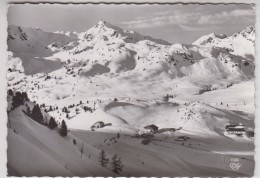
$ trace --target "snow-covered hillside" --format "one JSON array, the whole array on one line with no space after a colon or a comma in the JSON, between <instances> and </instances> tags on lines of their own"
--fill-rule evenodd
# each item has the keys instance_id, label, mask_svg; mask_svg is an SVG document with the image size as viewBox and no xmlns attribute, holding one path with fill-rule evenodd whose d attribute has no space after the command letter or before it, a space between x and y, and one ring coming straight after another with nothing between
<instances>
[{"instance_id":1,"label":"snow-covered hillside","mask_svg":"<svg viewBox=\"0 0 260 178\"><path fill-rule=\"evenodd\" d=\"M107 158L111 161L112 156L116 154L121 157L123 164L123 168L120 175L127 176L143 176L141 175L156 176L162 175L169 176L242 176L251 176L254 164L252 160L250 151L252 151L253 147L251 140L243 140L235 138L221 137L212 137L210 138L206 135L196 135L187 131L173 134L169 132L167 135L159 135L151 139L151 141L148 145L144 145L145 138L141 137L136 137L126 134L120 133L96 132L75 130L71 130L66 137L60 136L58 128L52 130L43 124L38 123L26 114L28 105L32 109L36 104L27 101L22 105L14 109L9 112L8 131L8 149L7 153L8 159L8 175L13 176L118 176L112 171L112 167L108 164L105 168L100 165L100 153L103 149ZM233 158L233 154L230 150L234 152L244 166L240 170L236 171L230 170L228 160ZM50 118L48 114L41 110L45 118ZM188 136L189 140L180 140L184 135ZM193 107L197 104L193 104L187 107ZM125 110L129 113L129 108Z\"/></svg>"},{"instance_id":2,"label":"snow-covered hillside","mask_svg":"<svg viewBox=\"0 0 260 178\"><path fill-rule=\"evenodd\" d=\"M9 149L9 169L11 175L43 175L47 171L51 177L60 175L69 176L115 176L114 172L109 169L100 167L98 161L99 152L104 148L111 159L114 154L118 154L122 157L124 166L121 176L135 176L131 174L137 170L136 176L148 175L155 176L158 169L167 175L186 176L196 175L201 176L213 175L240 176L251 175L254 165L253 159L254 107L254 48L255 30L252 26L230 36L211 34L200 38L192 44L188 45L180 44L171 44L165 41L142 35L136 32L122 29L104 21L99 21L97 25L82 33L58 31L53 33L38 29L10 26L8 30L8 70L7 74L8 90L15 92L26 92L32 106L38 103L48 122L51 116L59 123L65 121L70 131L67 137L61 137L58 132L60 126L55 130L51 130L45 126L36 122L23 112L25 105L9 110L9 119L11 124L8 137ZM238 172L230 171L229 163L222 164L223 158L228 151L228 159L238 153L248 167L242 167ZM226 126L243 124L244 129L243 134L231 134L227 132ZM31 156L36 158L26 167L24 158L15 163L15 157ZM158 129L152 134L152 138L146 138L151 125L155 125ZM194 156L195 152L200 155L206 154L211 161L211 165L202 158ZM124 139L111 139L118 133L124 135ZM81 157L81 151L83 142L88 147ZM217 167L216 171L207 171L212 167ZM127 156L128 151L132 153L133 158ZM31 169L36 163L39 169ZM135 152L129 150L140 150L140 155ZM190 140L185 139L181 136L189 136ZM73 145L74 139L80 144ZM59 152L59 148L64 148L63 152ZM203 170L205 174L200 174L199 170ZM171 151L172 145L176 152ZM183 148L188 152L182 153ZM13 104L9 98L9 105ZM16 147L18 142L21 147ZM193 158L188 161L188 156ZM177 141L182 140L183 144ZM108 144L105 140L110 140Z\"/></svg>"}]
</instances>

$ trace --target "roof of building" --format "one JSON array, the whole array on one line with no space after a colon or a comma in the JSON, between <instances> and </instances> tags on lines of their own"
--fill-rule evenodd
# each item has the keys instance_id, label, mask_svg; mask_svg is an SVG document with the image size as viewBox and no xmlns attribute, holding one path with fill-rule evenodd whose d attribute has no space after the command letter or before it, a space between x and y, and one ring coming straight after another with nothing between
<instances>
[{"instance_id":1,"label":"roof of building","mask_svg":"<svg viewBox=\"0 0 260 178\"><path fill-rule=\"evenodd\" d=\"M143 128L147 129L158 130L159 126L158 128L157 126L153 124L151 125L146 126Z\"/></svg>"},{"instance_id":2,"label":"roof of building","mask_svg":"<svg viewBox=\"0 0 260 178\"><path fill-rule=\"evenodd\" d=\"M230 128L226 130L229 131L240 131L245 132L245 129L243 128Z\"/></svg>"}]
</instances>

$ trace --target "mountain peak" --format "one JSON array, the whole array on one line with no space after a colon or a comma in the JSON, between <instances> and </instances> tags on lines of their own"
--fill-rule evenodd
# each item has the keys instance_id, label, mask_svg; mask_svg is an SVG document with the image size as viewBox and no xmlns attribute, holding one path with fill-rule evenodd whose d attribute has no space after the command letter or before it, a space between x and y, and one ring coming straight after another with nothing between
<instances>
[{"instance_id":1,"label":"mountain peak","mask_svg":"<svg viewBox=\"0 0 260 178\"><path fill-rule=\"evenodd\" d=\"M104 25L102 26L106 25L107 22L105 20L101 19L102 20L98 21L97 25L101 26Z\"/></svg>"},{"instance_id":2,"label":"mountain peak","mask_svg":"<svg viewBox=\"0 0 260 178\"><path fill-rule=\"evenodd\" d=\"M114 25L113 25L110 23L102 19L99 21L98 22L94 27L95 28L101 29L104 28L109 28L115 30L119 31L117 30L122 30L122 29Z\"/></svg>"},{"instance_id":3,"label":"mountain peak","mask_svg":"<svg viewBox=\"0 0 260 178\"><path fill-rule=\"evenodd\" d=\"M144 36L134 31L131 31L123 29L108 22L102 19L99 21L98 21L96 25L91 28L86 32L82 33L84 38L90 41L91 40L92 42L94 38L97 37L98 37L98 42L100 39L99 37L104 38L105 35L105 40L109 40L106 38L119 38L125 41L125 42L134 43L135 43L142 40L149 40L153 42L160 44L168 45L171 44L166 41L158 39L154 39L154 38L148 36Z\"/></svg>"}]
</instances>

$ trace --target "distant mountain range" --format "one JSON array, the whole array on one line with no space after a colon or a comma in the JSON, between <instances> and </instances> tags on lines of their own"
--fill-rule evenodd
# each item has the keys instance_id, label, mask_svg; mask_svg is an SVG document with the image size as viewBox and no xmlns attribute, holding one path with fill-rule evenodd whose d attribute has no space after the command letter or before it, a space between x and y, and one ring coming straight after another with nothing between
<instances>
[{"instance_id":1,"label":"distant mountain range","mask_svg":"<svg viewBox=\"0 0 260 178\"><path fill-rule=\"evenodd\" d=\"M249 27L242 31L234 34L228 37L224 35L209 34L198 39L191 45L171 44L163 40L155 39L151 37L141 35L133 31L124 30L105 21L99 21L96 25L85 32L80 33L72 32L54 32L56 33L45 32L39 29L17 27L12 25L8 29L8 50L13 52L13 55L27 61L31 61L32 58L45 58L39 62L39 67L42 68L42 63L48 63L47 60L58 61L65 61L69 60L91 64L81 68L81 74L94 76L96 74L92 72L93 68L101 70L101 73L117 73L121 71L129 71L146 70L158 74L164 72L168 73L170 77L188 75L184 71L187 66L195 65L202 62L206 58L210 57L223 59L222 61L231 60L232 65L238 66L245 62L250 64L249 66L253 67L252 61L255 55L254 46L255 31L254 27ZM27 71L26 62L24 62L25 74L38 73L35 71ZM239 56L235 59L231 59L233 56ZM43 70L37 70L40 72L46 72ZM226 68L229 64L222 67ZM46 69L48 73L51 70ZM224 59L223 56L228 56ZM241 71L245 73L244 69ZM47 64L45 67L49 67Z\"/></svg>"},{"instance_id":2,"label":"distant mountain range","mask_svg":"<svg viewBox=\"0 0 260 178\"><path fill-rule=\"evenodd\" d=\"M9 54L8 67L8 88L15 90L27 91L30 98L38 103L49 103L54 106L60 105L65 106L78 103L82 99L86 101L99 99L106 101L114 97L127 97L142 98L150 100L163 99L167 93L177 96L200 94L208 91L217 90L254 79L254 72L255 66L254 61L255 53L254 47L255 31L254 27L249 27L230 36L211 34L201 37L192 44L188 45L180 44L171 44L165 41L142 35L133 31L124 30L105 21L101 21L85 32L80 33L72 32L60 32L50 33L38 29L9 26L8 45ZM60 115L53 111L53 116L65 117L64 113ZM95 107L93 103L89 107Z\"/></svg>"}]
</instances>

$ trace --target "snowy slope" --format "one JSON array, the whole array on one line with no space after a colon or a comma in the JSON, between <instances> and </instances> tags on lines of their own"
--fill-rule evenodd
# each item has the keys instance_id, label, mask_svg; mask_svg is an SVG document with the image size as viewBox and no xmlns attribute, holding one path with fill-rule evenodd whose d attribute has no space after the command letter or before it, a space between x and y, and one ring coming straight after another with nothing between
<instances>
[{"instance_id":1,"label":"snowy slope","mask_svg":"<svg viewBox=\"0 0 260 178\"><path fill-rule=\"evenodd\" d=\"M180 142L173 141L179 136L184 134L176 134L171 137L155 137L149 145L141 144L142 139L122 134L116 140L116 134L97 132L91 132L72 130L67 137L61 137L56 130L51 130L44 126L37 123L23 114L24 106L20 106L9 113L8 144L8 149L7 153L8 159L8 174L11 176L104 176L118 176L111 171L111 166L109 165L105 168L101 167L98 161L99 154L101 150L105 150L107 157L110 158L115 154L120 155L124 165L123 170L120 176L140 176L144 175L155 176L163 175L168 176L241 176L248 176L252 175L252 168L254 165L251 155L247 155L245 151L251 151L253 148L250 141L244 142L229 139L224 137L220 138L213 137L208 140L205 136L195 137L192 132L191 140L185 141L184 145ZM228 159L234 157L232 153L226 153L227 150L235 150L239 155L241 162L244 166L237 171L230 171ZM84 146L81 157L82 144ZM76 140L76 145L73 144L73 140Z\"/></svg>"},{"instance_id":2,"label":"snowy slope","mask_svg":"<svg viewBox=\"0 0 260 178\"><path fill-rule=\"evenodd\" d=\"M73 142L74 136L70 134L64 138L59 135L58 130L51 130L47 127L37 123L23 113L22 110L26 110L24 106L21 106L10 113L9 117L10 119L10 123L8 131L8 165L13 172L9 172L10 175L25 176L71 176L75 175L79 176L88 175L94 176L103 175L114 175L110 170L102 168L98 163L97 158L100 150L96 148L91 144L85 145L85 149L89 151L81 157L80 148L83 140L77 139L78 145L74 145ZM88 158L88 154L92 155L91 159Z\"/></svg>"}]
</instances>

